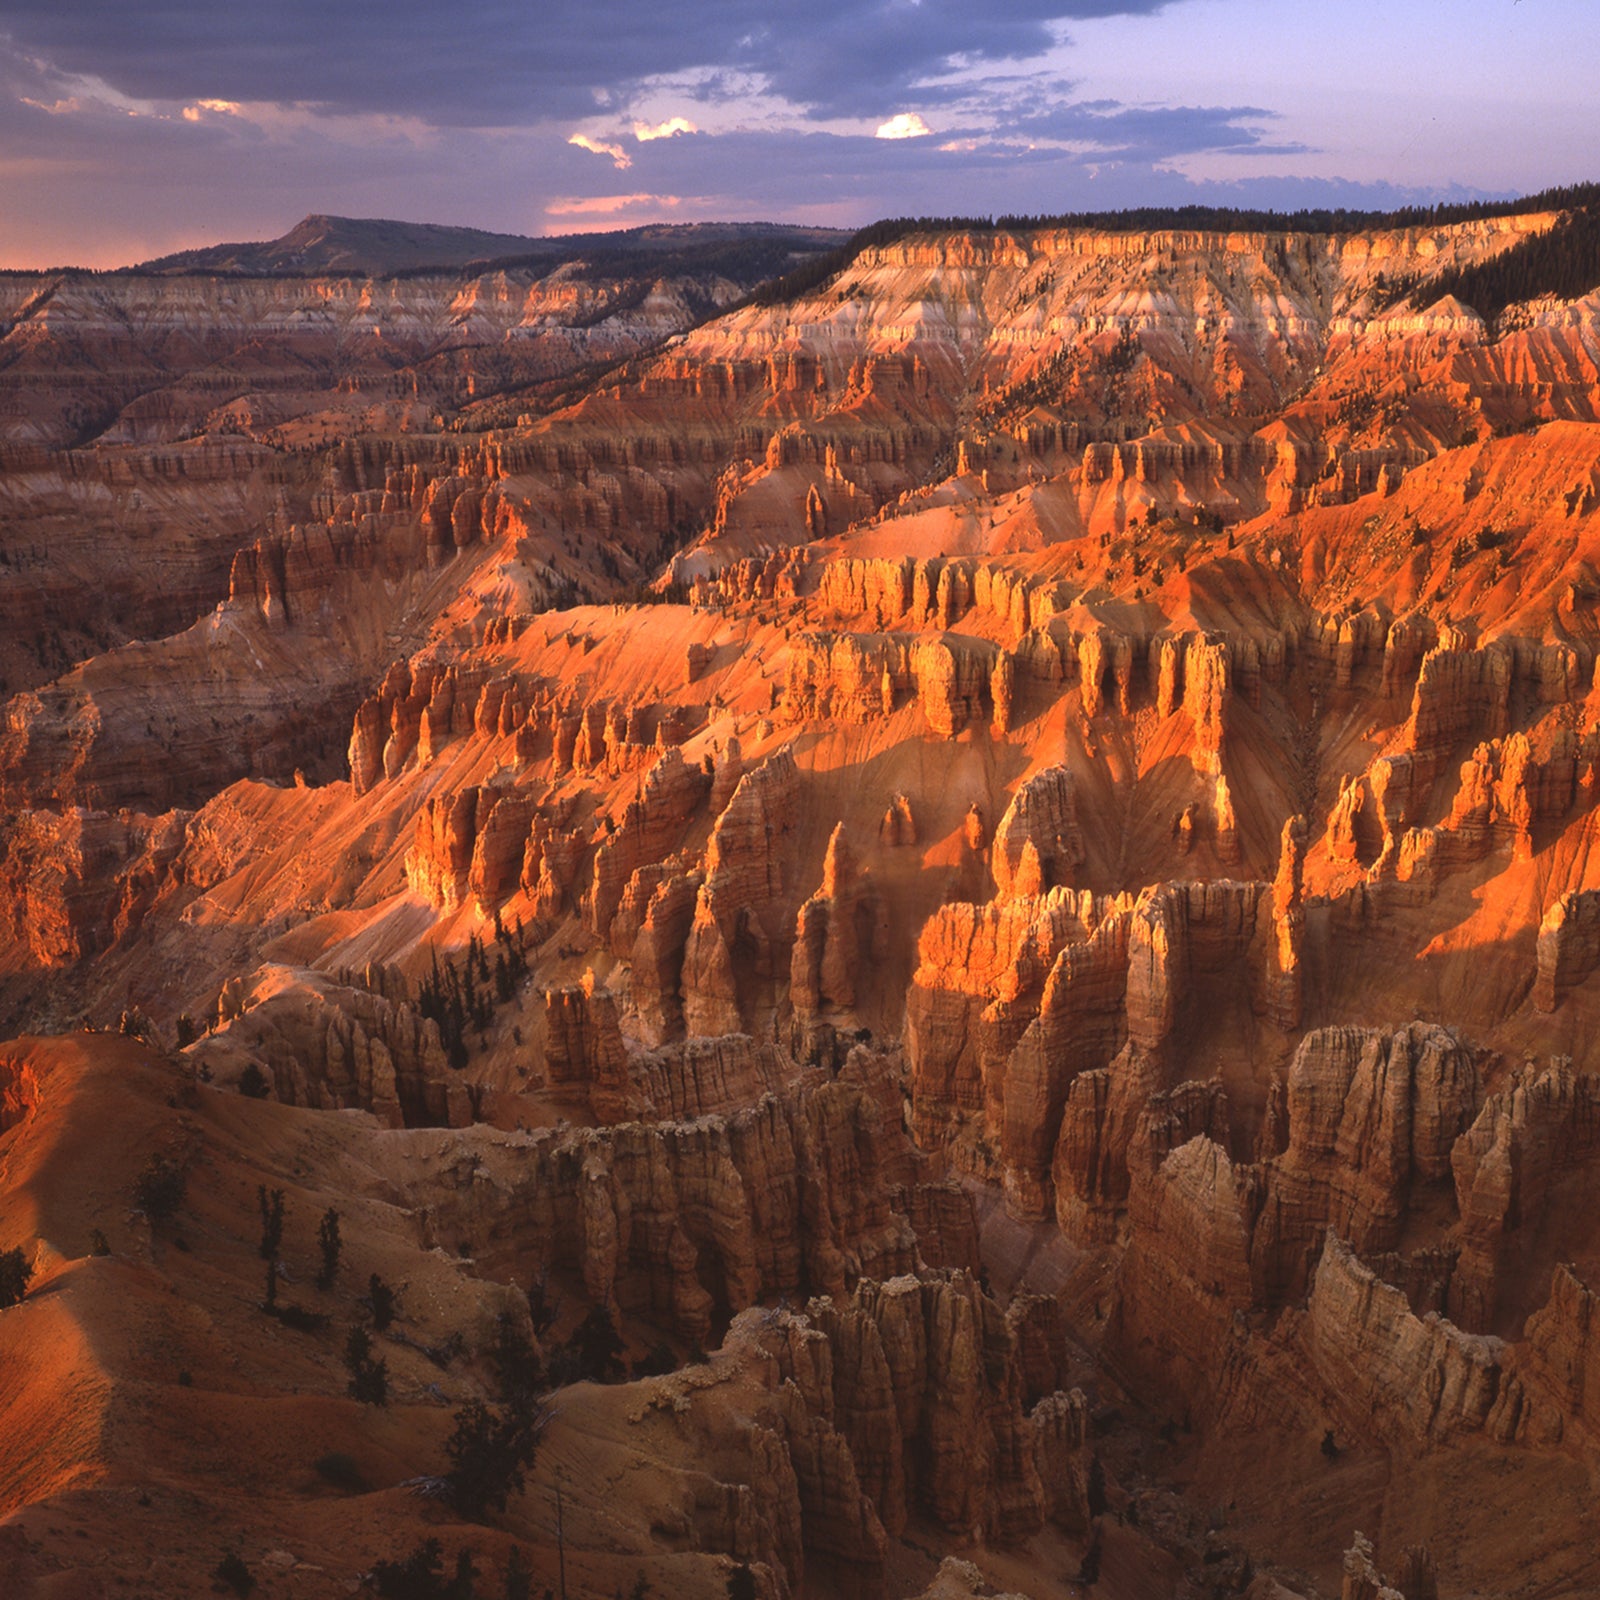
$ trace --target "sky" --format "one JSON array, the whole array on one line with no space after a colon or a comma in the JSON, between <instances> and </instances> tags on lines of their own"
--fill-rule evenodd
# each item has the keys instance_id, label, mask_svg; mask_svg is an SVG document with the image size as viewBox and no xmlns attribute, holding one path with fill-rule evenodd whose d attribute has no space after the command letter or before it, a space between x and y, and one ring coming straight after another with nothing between
<instances>
[{"instance_id":1,"label":"sky","mask_svg":"<svg viewBox=\"0 0 1600 1600\"><path fill-rule=\"evenodd\" d=\"M817 0L251 0L0 0L0 266L122 265L180 248L277 237L308 213L397 218L535 235L673 221L762 218L854 227L883 216L1036 214L1148 204L1369 207L1517 194L1600 176L1600 0Z\"/></svg>"}]
</instances>

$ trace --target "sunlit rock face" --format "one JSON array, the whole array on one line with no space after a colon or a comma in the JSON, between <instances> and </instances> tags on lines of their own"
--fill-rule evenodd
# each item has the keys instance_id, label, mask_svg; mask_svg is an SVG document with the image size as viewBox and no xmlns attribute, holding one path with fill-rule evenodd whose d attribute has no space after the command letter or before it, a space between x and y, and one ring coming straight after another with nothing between
<instances>
[{"instance_id":1,"label":"sunlit rock face","mask_svg":"<svg viewBox=\"0 0 1600 1600\"><path fill-rule=\"evenodd\" d=\"M883 239L802 288L744 299L714 253L643 268L280 277L176 273L6 284L0 379L0 882L0 1265L20 1249L27 1293L0 1313L0 1437L23 1441L1 1490L27 1595L147 1580L199 1593L230 1545L262 1580L339 1595L425 1537L406 1484L444 1473L455 1413L550 1389L545 1441L492 1527L431 1499L427 1525L499 1583L516 1545L543 1585L565 1555L584 1591L760 1596L1049 1593L1079 1580L1132 1594L1584 1591L1595 1435L1592 1214L1600 1181L1595 683L1600 554L1597 298L1535 298L1487 319L1438 278L1509 254L1552 216L1337 234L960 230ZM352 1396L345 1340L358 1323L387 1367L387 1407ZM100 1496L92 1541L74 1535L85 1484Z\"/></svg>"}]
</instances>

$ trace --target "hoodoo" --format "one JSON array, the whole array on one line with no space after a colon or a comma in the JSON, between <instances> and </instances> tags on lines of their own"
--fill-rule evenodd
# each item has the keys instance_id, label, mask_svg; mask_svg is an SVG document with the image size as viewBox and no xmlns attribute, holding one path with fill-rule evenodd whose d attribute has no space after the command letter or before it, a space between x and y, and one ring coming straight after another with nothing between
<instances>
[{"instance_id":1,"label":"hoodoo","mask_svg":"<svg viewBox=\"0 0 1600 1600\"><path fill-rule=\"evenodd\" d=\"M1600 1591L1591 1473L1600 1448L1600 851L1600 286L1540 275L1590 234L1591 191L1541 201L1362 219L1195 216L878 227L855 241L805 228L645 230L629 246L474 236L446 259L434 234L313 217L291 239L100 275L11 273L0 294L0 1593L140 1594L860 1597L1456 1597ZM645 169L698 132L575 139L571 158Z\"/></svg>"}]
</instances>

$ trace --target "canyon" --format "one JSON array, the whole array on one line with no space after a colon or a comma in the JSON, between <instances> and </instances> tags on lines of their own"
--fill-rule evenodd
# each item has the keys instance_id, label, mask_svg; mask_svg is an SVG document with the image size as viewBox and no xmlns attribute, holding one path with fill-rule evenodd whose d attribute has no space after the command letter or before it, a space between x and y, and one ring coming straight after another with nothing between
<instances>
[{"instance_id":1,"label":"canyon","mask_svg":"<svg viewBox=\"0 0 1600 1600\"><path fill-rule=\"evenodd\" d=\"M1600 1450L1600 1091L1588 1043L1600 1013L1600 290L1479 310L1437 284L1471 280L1562 225L1554 210L1506 211L1335 231L991 225L693 234L632 253L375 270L352 255L288 275L279 254L0 280L0 1250L23 1253L29 1291L0 1315L0 1560L20 1596L200 1593L230 1553L267 1595L343 1595L426 1537L581 1595L978 1596L1526 1597L1600 1589L1591 1481ZM525 1338L548 1406L524 1490L476 1521L439 1498L453 1411L500 1396L505 1328ZM257 1238L272 1191L287 1198L282 1291L308 1325L266 1311ZM347 1392L345 1333L368 1325L389 1372L383 1408ZM316 1218L338 1212L344 1264L315 1285ZM615 1371L571 1368L597 1326L616 1331ZM182 1175L178 1204L150 1206L150 1164ZM400 1292L393 1325L374 1326L372 1281Z\"/></svg>"}]
</instances>

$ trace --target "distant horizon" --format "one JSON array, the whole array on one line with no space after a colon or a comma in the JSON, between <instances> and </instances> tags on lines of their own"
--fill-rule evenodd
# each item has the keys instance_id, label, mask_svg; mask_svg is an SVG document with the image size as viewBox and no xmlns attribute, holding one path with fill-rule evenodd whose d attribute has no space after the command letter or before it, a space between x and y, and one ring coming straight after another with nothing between
<instances>
[{"instance_id":1,"label":"distant horizon","mask_svg":"<svg viewBox=\"0 0 1600 1600\"><path fill-rule=\"evenodd\" d=\"M223 11L184 0L151 11L105 0L12 0L0 25L0 266L66 262L101 271L187 250L274 238L271 219L315 213L380 218L426 215L445 225L537 238L655 223L760 219L852 230L884 215L1041 214L1200 204L1285 211L1319 207L1376 210L1528 193L1577 180L1595 164L1591 86L1600 75L1600 34L1586 0L1458 0L1454 5L1221 0L816 0L804 7L726 0L679 12L632 0L553 0L522 16L484 0L442 11L427 0L396 0L379 29L354 9L279 0Z\"/></svg>"},{"instance_id":2,"label":"distant horizon","mask_svg":"<svg viewBox=\"0 0 1600 1600\"><path fill-rule=\"evenodd\" d=\"M711 216L553 229L540 234L518 234L471 223L446 223L427 218L391 216L357 216L313 208L279 232L186 245L135 260L92 263L84 261L0 262L0 271L12 274L39 272L127 273L206 251L271 247L289 238L300 227L319 220L363 226L385 226L460 234L475 234L531 244L571 239L624 237L652 231L714 226L810 230L835 234L843 242L872 227L900 219L921 220L909 214L876 217L848 226L761 217ZM1408 211L1450 210L1482 206L1499 215L1527 214L1518 209L1555 190L1600 186L1599 176L1527 191L1464 195L1456 193L1438 199L1409 200L1383 207L1309 204L1288 207L1230 204L1220 200L1188 201L1168 206L1137 202L1068 212L980 213L958 216L928 216L925 220L936 225L998 227L1008 220L1037 225L1074 221L1096 227L1104 217L1156 212L1209 211L1221 214L1251 213L1292 222L1301 215L1338 211L1362 219L1363 225L1379 225ZM436 264L444 271L495 262L496 256ZM1393 226L1419 225L1410 221L1395 220ZM1447 219L1438 225L1449 226L1464 219ZM1146 223L1142 227L1163 227L1166 223Z\"/></svg>"}]
</instances>

